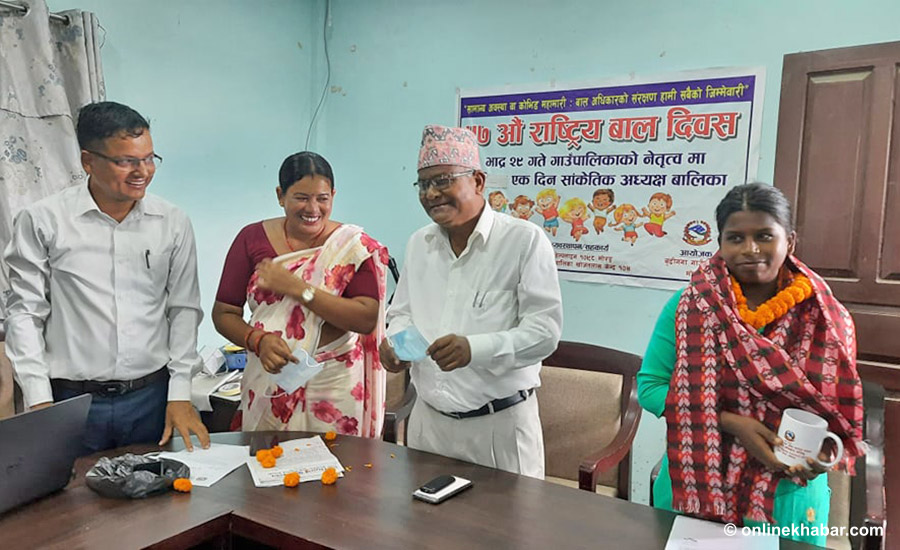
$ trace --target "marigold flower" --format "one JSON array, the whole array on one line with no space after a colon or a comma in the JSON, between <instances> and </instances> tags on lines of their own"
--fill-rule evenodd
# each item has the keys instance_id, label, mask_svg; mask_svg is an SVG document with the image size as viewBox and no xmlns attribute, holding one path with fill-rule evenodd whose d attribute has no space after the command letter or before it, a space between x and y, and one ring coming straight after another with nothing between
<instances>
[{"instance_id":1,"label":"marigold flower","mask_svg":"<svg viewBox=\"0 0 900 550\"><path fill-rule=\"evenodd\" d=\"M266 457L261 461L260 462L262 467L265 468L271 468L275 466L276 464L276 459L272 456L270 455Z\"/></svg>"},{"instance_id":2,"label":"marigold flower","mask_svg":"<svg viewBox=\"0 0 900 550\"><path fill-rule=\"evenodd\" d=\"M271 448L271 453L276 459L282 456L283 454L283 449L278 445L275 446Z\"/></svg>"},{"instance_id":3,"label":"marigold flower","mask_svg":"<svg viewBox=\"0 0 900 550\"><path fill-rule=\"evenodd\" d=\"M299 485L300 481L300 475L296 472L290 472L285 475L283 481L285 487L295 487Z\"/></svg>"},{"instance_id":4,"label":"marigold flower","mask_svg":"<svg viewBox=\"0 0 900 550\"><path fill-rule=\"evenodd\" d=\"M325 485L332 485L337 481L338 477L337 470L333 467L328 467L322 474L321 478L321 482Z\"/></svg>"},{"instance_id":5,"label":"marigold flower","mask_svg":"<svg viewBox=\"0 0 900 550\"><path fill-rule=\"evenodd\" d=\"M256 455L256 459L261 463L265 460L269 458L275 458L270 449L262 449L257 451Z\"/></svg>"},{"instance_id":6,"label":"marigold flower","mask_svg":"<svg viewBox=\"0 0 900 550\"><path fill-rule=\"evenodd\" d=\"M192 491L192 484L189 478L178 478L174 480L173 487L175 491L187 493Z\"/></svg>"},{"instance_id":7,"label":"marigold flower","mask_svg":"<svg viewBox=\"0 0 900 550\"><path fill-rule=\"evenodd\" d=\"M332 431L329 431L324 434L324 439L327 441L331 441L335 440L337 436L336 432Z\"/></svg>"}]
</instances>

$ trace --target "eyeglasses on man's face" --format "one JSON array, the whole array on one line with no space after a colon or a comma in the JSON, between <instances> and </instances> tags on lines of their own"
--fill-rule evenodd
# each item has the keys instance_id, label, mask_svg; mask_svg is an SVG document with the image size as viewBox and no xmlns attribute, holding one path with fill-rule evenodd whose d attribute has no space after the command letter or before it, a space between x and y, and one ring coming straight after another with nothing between
<instances>
[{"instance_id":1,"label":"eyeglasses on man's face","mask_svg":"<svg viewBox=\"0 0 900 550\"><path fill-rule=\"evenodd\" d=\"M453 183L458 178L471 175L476 171L471 169L466 171L455 173L443 174L427 179L420 179L412 184L418 188L419 194L424 195L432 186L436 191L441 192L446 191Z\"/></svg>"},{"instance_id":2,"label":"eyeglasses on man's face","mask_svg":"<svg viewBox=\"0 0 900 550\"><path fill-rule=\"evenodd\" d=\"M108 161L120 168L134 170L139 169L142 164L146 164L152 167L162 163L162 157L154 153L145 158L123 157L113 157L91 150L84 150Z\"/></svg>"}]
</instances>

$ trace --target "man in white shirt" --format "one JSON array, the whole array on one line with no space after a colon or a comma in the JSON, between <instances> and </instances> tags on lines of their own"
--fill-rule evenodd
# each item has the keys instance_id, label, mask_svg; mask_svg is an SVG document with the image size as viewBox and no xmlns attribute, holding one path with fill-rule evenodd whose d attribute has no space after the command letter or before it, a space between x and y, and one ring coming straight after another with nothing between
<instances>
[{"instance_id":1,"label":"man in white shirt","mask_svg":"<svg viewBox=\"0 0 900 550\"><path fill-rule=\"evenodd\" d=\"M147 120L126 105L106 101L83 107L76 128L84 168L89 177L87 185L73 186L24 208L15 219L12 239L5 252L11 291L6 308L7 355L12 362L27 407L34 409L83 393L93 394L82 454L135 443L167 442L176 428L191 449L190 432L196 433L205 448L209 443L208 433L190 402L191 369L200 362L196 350L197 328L201 318L194 235L188 218L180 209L146 192L161 158L155 154Z\"/></svg>"},{"instance_id":2,"label":"man in white shirt","mask_svg":"<svg viewBox=\"0 0 900 550\"><path fill-rule=\"evenodd\" d=\"M383 366L394 373L411 367L411 378L419 397L411 414L407 440L410 447L538 478L544 478L544 449L535 390L540 384L541 361L554 351L561 335L562 307L554 252L548 239L536 225L486 208L483 194L485 180L474 135L467 129L427 125L423 134L416 184L422 206L435 223L418 230L409 241L402 273L387 318L392 336L414 325L430 344L425 358L411 363L399 360L387 339L380 348Z\"/></svg>"}]
</instances>

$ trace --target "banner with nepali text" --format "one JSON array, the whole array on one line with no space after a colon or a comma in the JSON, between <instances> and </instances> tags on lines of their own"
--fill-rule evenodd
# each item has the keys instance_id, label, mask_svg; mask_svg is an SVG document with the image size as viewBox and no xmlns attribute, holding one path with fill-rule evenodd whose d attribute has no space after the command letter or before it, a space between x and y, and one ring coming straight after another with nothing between
<instances>
[{"instance_id":1,"label":"banner with nepali text","mask_svg":"<svg viewBox=\"0 0 900 550\"><path fill-rule=\"evenodd\" d=\"M560 278L666 289L683 288L698 264L716 252L715 207L730 187L756 180L764 79L764 68L740 69L729 68L677 73L661 78L633 78L593 82L588 85L530 89L461 90L457 103L459 124L473 130L481 146L482 164L488 175L486 194L490 208L542 226L554 246Z\"/></svg>"}]
</instances>

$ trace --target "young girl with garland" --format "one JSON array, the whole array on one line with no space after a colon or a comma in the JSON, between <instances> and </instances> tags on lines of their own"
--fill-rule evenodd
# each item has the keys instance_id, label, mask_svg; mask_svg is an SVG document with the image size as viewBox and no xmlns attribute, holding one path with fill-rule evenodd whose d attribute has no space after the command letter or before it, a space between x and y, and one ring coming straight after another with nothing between
<instances>
[{"instance_id":1,"label":"young girl with garland","mask_svg":"<svg viewBox=\"0 0 900 550\"><path fill-rule=\"evenodd\" d=\"M669 300L658 319L637 380L641 406L657 416L665 416L667 427L667 451L653 489L654 506L708 519L753 527L766 522L778 527L797 526L801 533L797 540L825 546L830 494L824 468L813 459L791 468L777 460L772 449L782 443L776 433L785 408L802 408L823 418L844 443L844 455L837 467L852 474L855 458L863 454L862 431L863 414L862 387L856 368L855 328L848 312L836 299L823 279L793 256L796 240L789 201L776 187L752 183L732 188L716 208L720 250L692 274L690 285ZM834 450L826 446L818 458L827 461Z\"/></svg>"}]
</instances>

